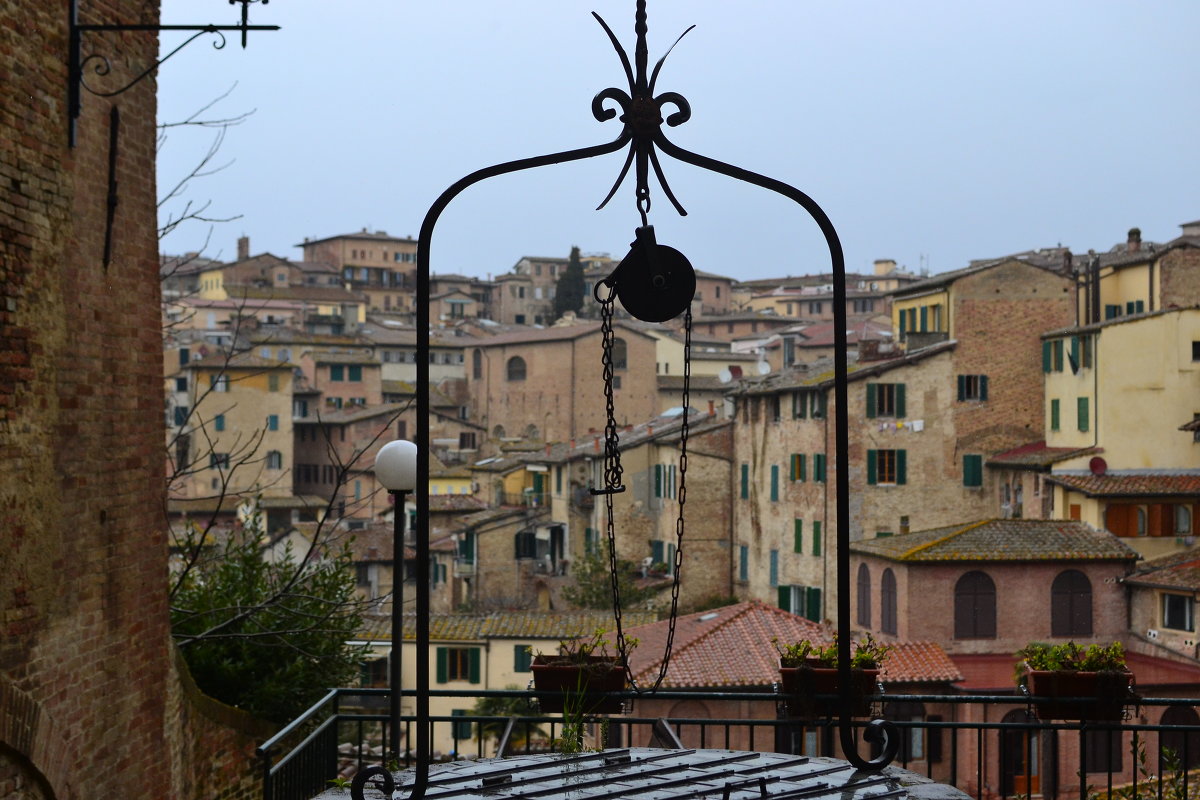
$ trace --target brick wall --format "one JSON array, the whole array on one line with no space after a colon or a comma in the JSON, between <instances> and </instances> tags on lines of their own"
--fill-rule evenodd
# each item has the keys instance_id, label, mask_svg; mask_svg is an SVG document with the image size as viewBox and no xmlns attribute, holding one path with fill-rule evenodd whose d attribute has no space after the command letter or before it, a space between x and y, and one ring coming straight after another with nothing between
<instances>
[{"instance_id":1,"label":"brick wall","mask_svg":"<svg viewBox=\"0 0 1200 800\"><path fill-rule=\"evenodd\" d=\"M1159 261L1160 277L1160 296L1163 307L1174 305L1185 307L1200 304L1200 250L1192 247L1180 247L1169 252Z\"/></svg>"},{"instance_id":2,"label":"brick wall","mask_svg":"<svg viewBox=\"0 0 1200 800\"><path fill-rule=\"evenodd\" d=\"M164 741L181 742L202 727L182 725L171 694L180 691L171 657L165 578L162 363L154 182L155 86L149 79L112 101L85 95L76 148L68 149L66 116L67 4L0 0L0 225L0 573L0 797L191 797L193 761L164 753ZM150 33L90 35L84 51L101 50L113 59L113 83L120 86L157 56L157 39ZM104 267L110 102L120 105L121 120L117 167L119 202L112 227L112 263ZM87 2L84 22L153 22L159 9L153 0ZM236 757L218 728L198 740L196 754L209 762ZM198 787L194 796L215 796Z\"/></svg>"}]
</instances>

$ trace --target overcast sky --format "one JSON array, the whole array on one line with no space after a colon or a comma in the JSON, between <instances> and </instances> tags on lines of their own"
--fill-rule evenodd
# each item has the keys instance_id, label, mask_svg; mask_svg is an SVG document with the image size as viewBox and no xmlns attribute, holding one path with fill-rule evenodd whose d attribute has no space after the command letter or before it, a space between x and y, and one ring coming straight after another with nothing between
<instances>
[{"instance_id":1,"label":"overcast sky","mask_svg":"<svg viewBox=\"0 0 1200 800\"><path fill-rule=\"evenodd\" d=\"M649 0L651 65L689 24L698 26L671 52L656 90L679 92L691 102L692 120L667 133L681 147L784 180L809 194L823 207L840 233L850 271L868 271L876 258L893 258L913 271L958 269L971 260L1060 243L1080 252L1108 249L1136 225L1147 240L1169 241L1183 222L1200 218L1200 101L1199 1L1007 0L1003 3L768 0ZM231 260L239 234L251 236L251 250L298 258L300 241L363 229L416 236L427 208L444 189L469 172L493 163L610 141L621 123L594 121L589 103L598 90L626 85L618 58L590 11L599 11L630 52L633 48L633 0L339 0L276 0L251 6L251 22L283 26L280 32L253 34L245 51L233 35L223 51L198 40L160 69L159 121L178 121L236 84L213 114L255 113L227 135L219 160L234 162L221 173L191 182L187 198L211 201L210 214L243 216L215 227L207 255ZM463 193L442 216L431 250L433 270L486 276L507 272L522 255L565 256L571 247L623 255L638 223L630 181L603 211L595 211L623 164L623 152L580 164L547 167L486 182ZM689 214L681 219L652 183L657 240L682 250L697 268L742 279L828 271L828 254L815 225L799 207L779 196L663 157L667 179ZM160 154L160 188L174 183L203 154L212 131L173 131ZM238 11L221 0L163 0L164 23L233 22ZM186 225L163 243L167 253L198 249L207 229ZM162 34L164 51L179 40Z\"/></svg>"}]
</instances>

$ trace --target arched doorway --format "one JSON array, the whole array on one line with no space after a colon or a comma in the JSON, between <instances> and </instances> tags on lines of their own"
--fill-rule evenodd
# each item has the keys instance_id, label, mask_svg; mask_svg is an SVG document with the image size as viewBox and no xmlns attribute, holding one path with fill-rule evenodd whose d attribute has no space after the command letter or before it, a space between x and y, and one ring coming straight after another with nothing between
<instances>
[{"instance_id":1,"label":"arched doorway","mask_svg":"<svg viewBox=\"0 0 1200 800\"><path fill-rule=\"evenodd\" d=\"M1190 770L1200 765L1200 731L1161 731L1159 738L1160 748L1167 749L1181 764ZM1171 706L1166 709L1160 720L1161 725L1177 725L1200 726L1200 716L1193 708L1186 706Z\"/></svg>"},{"instance_id":2,"label":"arched doorway","mask_svg":"<svg viewBox=\"0 0 1200 800\"><path fill-rule=\"evenodd\" d=\"M1035 728L1006 728L1000 730L1001 793L1005 796L1018 795L1027 796L1040 793L1041 786L1040 773L1041 759L1039 739ZM1036 723L1036 719L1025 710L1017 709L1009 712L1002 718L1001 722L1015 724Z\"/></svg>"}]
</instances>

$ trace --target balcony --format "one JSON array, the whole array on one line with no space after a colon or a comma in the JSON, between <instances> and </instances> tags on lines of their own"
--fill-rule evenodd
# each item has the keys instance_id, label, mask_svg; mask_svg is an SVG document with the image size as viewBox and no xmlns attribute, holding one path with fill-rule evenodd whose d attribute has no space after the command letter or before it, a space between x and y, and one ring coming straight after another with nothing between
<instances>
[{"instance_id":1,"label":"balcony","mask_svg":"<svg viewBox=\"0 0 1200 800\"><path fill-rule=\"evenodd\" d=\"M982 800L1040 796L1065 800L1116 798L1132 800L1185 800L1200 793L1193 770L1200 765L1200 723L1195 698L1143 698L1125 721L1115 723L1043 722L1028 714L1026 698L1013 695L884 695L875 700L874 713L882 712L897 725L901 741L895 764ZM637 747L714 749L840 757L836 720L788 718L776 692L749 691L709 692L660 691L654 697L615 693L632 701L632 714L597 718L585 725L585 747L603 749ZM337 689L259 748L266 800L308 800L326 789L330 780L382 762L391 745L385 689ZM531 691L430 691L435 762L549 752L554 739L562 735L562 717L538 713ZM518 711L516 716L473 716L469 710L481 698L510 702ZM404 715L401 736L401 768L412 767L412 755L405 745L415 740L415 717ZM870 744L859 744L862 756L872 756ZM854 722L859 741L866 718Z\"/></svg>"}]
</instances>

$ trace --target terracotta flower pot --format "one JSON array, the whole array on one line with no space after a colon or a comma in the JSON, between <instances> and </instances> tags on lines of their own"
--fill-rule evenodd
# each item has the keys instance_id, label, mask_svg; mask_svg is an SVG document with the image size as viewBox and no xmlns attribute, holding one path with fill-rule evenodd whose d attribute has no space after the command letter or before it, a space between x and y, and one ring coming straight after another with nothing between
<instances>
[{"instance_id":1,"label":"terracotta flower pot","mask_svg":"<svg viewBox=\"0 0 1200 800\"><path fill-rule=\"evenodd\" d=\"M1095 672L1034 670L1026 666L1027 684L1036 713L1041 720L1104 721L1113 722L1122 720L1124 706L1136 699L1133 693L1134 677L1128 670Z\"/></svg>"},{"instance_id":2,"label":"terracotta flower pot","mask_svg":"<svg viewBox=\"0 0 1200 800\"><path fill-rule=\"evenodd\" d=\"M805 665L797 667L780 666L782 694L786 695L785 704L789 716L811 718L837 715L840 699L836 697L815 697L815 695L837 695L839 691L839 673L837 668L818 666L820 662L811 658ZM853 668L851 672L851 713L855 716L866 716L870 714L872 698L877 694L880 669L865 669Z\"/></svg>"},{"instance_id":3,"label":"terracotta flower pot","mask_svg":"<svg viewBox=\"0 0 1200 800\"><path fill-rule=\"evenodd\" d=\"M535 655L531 667L540 709L547 713L563 713L565 705L570 705L574 711L585 714L601 714L622 713L624 700L607 696L603 693L625 691L625 668L617 657L589 656L584 662L566 663L556 656ZM561 691L560 695L542 694ZM575 698L579 698L577 709Z\"/></svg>"}]
</instances>

